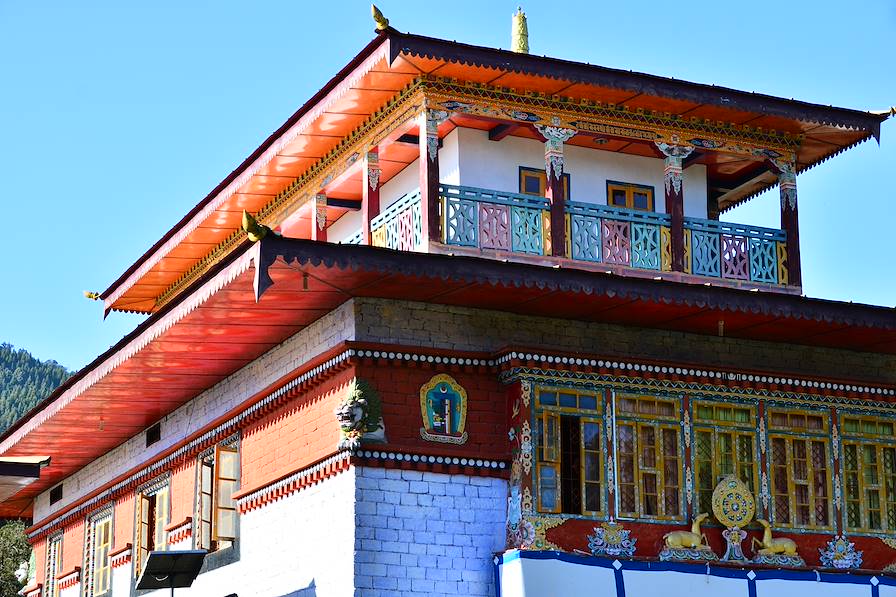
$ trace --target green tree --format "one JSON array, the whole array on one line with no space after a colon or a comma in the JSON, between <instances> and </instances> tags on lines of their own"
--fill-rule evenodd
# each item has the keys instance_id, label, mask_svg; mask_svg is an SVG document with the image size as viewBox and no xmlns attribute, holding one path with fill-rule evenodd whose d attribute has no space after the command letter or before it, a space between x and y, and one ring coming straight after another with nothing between
<instances>
[{"instance_id":1,"label":"green tree","mask_svg":"<svg viewBox=\"0 0 896 597\"><path fill-rule=\"evenodd\" d=\"M24 586L16 579L15 572L23 562L30 562L31 549L24 531L26 527L23 521L11 521L0 526L0 597L17 597L19 590Z\"/></svg>"},{"instance_id":2,"label":"green tree","mask_svg":"<svg viewBox=\"0 0 896 597\"><path fill-rule=\"evenodd\" d=\"M16 349L8 343L1 343L0 348L0 434L49 394L69 377L70 372L55 361L40 361L23 349Z\"/></svg>"}]
</instances>

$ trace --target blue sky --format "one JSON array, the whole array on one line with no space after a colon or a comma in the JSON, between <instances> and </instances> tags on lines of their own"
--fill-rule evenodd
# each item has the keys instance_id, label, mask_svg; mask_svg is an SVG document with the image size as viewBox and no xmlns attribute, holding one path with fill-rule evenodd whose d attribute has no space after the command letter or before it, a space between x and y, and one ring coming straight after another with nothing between
<instances>
[{"instance_id":1,"label":"blue sky","mask_svg":"<svg viewBox=\"0 0 896 597\"><path fill-rule=\"evenodd\" d=\"M0 295L0 339L72 368L81 368L140 322L143 317L113 313L103 322L101 304L83 299L82 290L103 290L222 179L374 36L367 2L62 2L0 0L0 196L7 223L0 241L4 290ZM896 1L871 0L846 6L841 2L597 2L527 2L531 52L850 108L879 110L896 103ZM881 146L868 142L798 177L804 284L808 296L896 306L893 229L896 213L896 122L884 123ZM446 4L381 0L380 7L396 29L494 47L509 47L510 18L517 3L456 0ZM778 199L775 191L727 214L726 220L778 227Z\"/></svg>"}]
</instances>

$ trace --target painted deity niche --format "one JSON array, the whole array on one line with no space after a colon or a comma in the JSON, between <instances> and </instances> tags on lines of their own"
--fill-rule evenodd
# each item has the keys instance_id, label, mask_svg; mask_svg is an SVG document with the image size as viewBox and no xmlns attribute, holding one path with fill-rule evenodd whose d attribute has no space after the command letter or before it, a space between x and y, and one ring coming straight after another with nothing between
<instances>
[{"instance_id":1,"label":"painted deity niche","mask_svg":"<svg viewBox=\"0 0 896 597\"><path fill-rule=\"evenodd\" d=\"M467 395L465 390L450 376L446 374L437 374L423 385L420 391L420 401L423 426L420 431L421 436L424 440L443 443L464 444L468 438L465 427L467 408Z\"/></svg>"}]
</instances>

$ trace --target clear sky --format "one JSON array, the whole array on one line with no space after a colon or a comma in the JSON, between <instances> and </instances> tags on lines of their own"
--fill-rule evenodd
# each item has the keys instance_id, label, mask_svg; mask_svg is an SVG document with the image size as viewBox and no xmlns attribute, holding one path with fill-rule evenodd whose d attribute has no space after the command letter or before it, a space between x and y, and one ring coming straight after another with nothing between
<instances>
[{"instance_id":1,"label":"clear sky","mask_svg":"<svg viewBox=\"0 0 896 597\"><path fill-rule=\"evenodd\" d=\"M81 368L138 324L143 317L114 313L103 322L101 304L83 299L82 290L103 290L374 37L368 2L233 1L55 2L0 0L0 194L6 223L0 242L4 288L0 295L0 339L72 368ZM893 0L789 2L758 0L739 2L526 1L531 52L854 109L879 110L896 103L896 5ZM896 306L896 121L885 122L880 146L871 140L798 177L804 285L809 296ZM381 0L379 5L395 29L493 47L509 47L511 17L517 3L458 0L446 3ZM778 227L776 190L730 212L722 219Z\"/></svg>"}]
</instances>

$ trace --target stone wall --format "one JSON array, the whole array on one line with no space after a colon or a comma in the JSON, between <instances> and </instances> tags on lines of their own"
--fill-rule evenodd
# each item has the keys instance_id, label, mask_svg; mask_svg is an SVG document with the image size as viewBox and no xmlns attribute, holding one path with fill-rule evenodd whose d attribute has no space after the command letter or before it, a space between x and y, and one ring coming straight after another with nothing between
<instances>
[{"instance_id":1,"label":"stone wall","mask_svg":"<svg viewBox=\"0 0 896 597\"><path fill-rule=\"evenodd\" d=\"M357 340L449 349L492 352L508 346L549 349L567 352L689 363L703 367L718 367L859 380L875 383L896 383L896 356L888 355L692 334L682 332L540 317L522 316L505 312L413 302L365 298L355 300L355 336Z\"/></svg>"}]
</instances>

